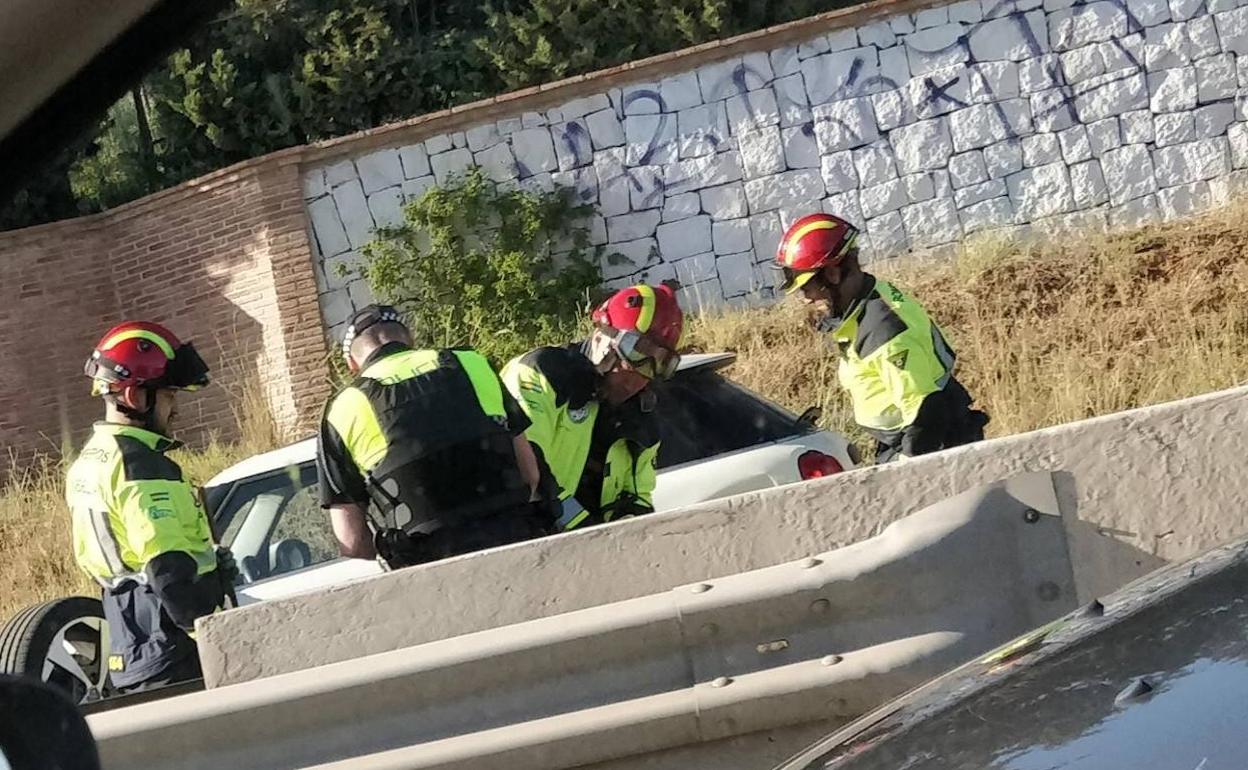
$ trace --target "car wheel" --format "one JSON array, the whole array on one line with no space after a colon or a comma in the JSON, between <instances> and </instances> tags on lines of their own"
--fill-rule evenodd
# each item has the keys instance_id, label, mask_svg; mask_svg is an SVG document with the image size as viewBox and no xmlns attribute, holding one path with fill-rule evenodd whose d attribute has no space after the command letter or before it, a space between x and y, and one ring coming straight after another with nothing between
<instances>
[{"instance_id":1,"label":"car wheel","mask_svg":"<svg viewBox=\"0 0 1248 770\"><path fill-rule=\"evenodd\" d=\"M0 672L39 679L61 690L77 703L93 702L111 694L108 665L109 637L101 601L84 597L69 597L25 608L0 628Z\"/></svg>"}]
</instances>

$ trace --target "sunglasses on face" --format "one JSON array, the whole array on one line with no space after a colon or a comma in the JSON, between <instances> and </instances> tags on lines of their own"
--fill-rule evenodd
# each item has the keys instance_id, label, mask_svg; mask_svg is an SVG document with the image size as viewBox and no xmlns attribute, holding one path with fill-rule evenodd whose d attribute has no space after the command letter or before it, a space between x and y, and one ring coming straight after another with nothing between
<instances>
[{"instance_id":1,"label":"sunglasses on face","mask_svg":"<svg viewBox=\"0 0 1248 770\"><path fill-rule=\"evenodd\" d=\"M630 368L649 379L670 379L678 369L680 361L680 355L635 331L624 331L606 328L602 329L611 337L613 346L620 357Z\"/></svg>"}]
</instances>

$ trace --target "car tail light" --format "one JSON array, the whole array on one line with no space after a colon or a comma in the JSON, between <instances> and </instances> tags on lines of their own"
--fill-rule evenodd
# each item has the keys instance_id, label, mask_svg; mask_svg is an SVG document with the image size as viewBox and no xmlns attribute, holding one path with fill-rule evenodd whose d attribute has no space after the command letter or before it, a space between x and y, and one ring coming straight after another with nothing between
<instances>
[{"instance_id":1,"label":"car tail light","mask_svg":"<svg viewBox=\"0 0 1248 770\"><path fill-rule=\"evenodd\" d=\"M810 450L799 456L798 461L799 474L803 480L815 479L836 474L844 471L842 464L834 457L815 450Z\"/></svg>"}]
</instances>

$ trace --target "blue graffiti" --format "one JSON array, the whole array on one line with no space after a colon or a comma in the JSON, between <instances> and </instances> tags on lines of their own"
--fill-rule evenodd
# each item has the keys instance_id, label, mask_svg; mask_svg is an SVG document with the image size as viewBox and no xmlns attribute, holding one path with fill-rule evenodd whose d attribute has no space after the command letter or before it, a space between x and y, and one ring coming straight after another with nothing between
<instances>
[{"instance_id":1,"label":"blue graffiti","mask_svg":"<svg viewBox=\"0 0 1248 770\"><path fill-rule=\"evenodd\" d=\"M592 144L589 133L585 126L578 122L573 121L567 123L560 135L560 139L573 159L573 167L579 167L592 162Z\"/></svg>"}]
</instances>

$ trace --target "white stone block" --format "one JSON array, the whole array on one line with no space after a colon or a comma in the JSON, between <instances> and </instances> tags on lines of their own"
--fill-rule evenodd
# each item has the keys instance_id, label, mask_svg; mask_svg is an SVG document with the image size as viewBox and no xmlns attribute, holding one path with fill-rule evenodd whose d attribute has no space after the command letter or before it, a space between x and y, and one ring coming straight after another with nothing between
<instances>
[{"instance_id":1,"label":"white stone block","mask_svg":"<svg viewBox=\"0 0 1248 770\"><path fill-rule=\"evenodd\" d=\"M597 111L610 108L611 104L606 95L596 94L591 96L575 99L560 106L559 111L563 121L575 120Z\"/></svg>"},{"instance_id":2,"label":"white stone block","mask_svg":"<svg viewBox=\"0 0 1248 770\"><path fill-rule=\"evenodd\" d=\"M1029 101L1036 130L1044 132L1054 132L1066 129L1078 123L1075 101L1068 94L1066 88L1056 88L1030 94Z\"/></svg>"},{"instance_id":3,"label":"white stone block","mask_svg":"<svg viewBox=\"0 0 1248 770\"><path fill-rule=\"evenodd\" d=\"M1209 181L1212 205L1224 206L1240 199L1248 193L1248 171L1238 170L1229 174Z\"/></svg>"},{"instance_id":4,"label":"white stone block","mask_svg":"<svg viewBox=\"0 0 1248 770\"><path fill-rule=\"evenodd\" d=\"M1172 18L1176 21L1184 21L1192 18L1204 10L1206 0L1169 0L1170 7Z\"/></svg>"},{"instance_id":5,"label":"white stone block","mask_svg":"<svg viewBox=\"0 0 1248 770\"><path fill-rule=\"evenodd\" d=\"M1013 62L990 62L973 65L967 75L971 83L971 100L976 103L987 103L1006 99L1017 98L1020 94L1019 65Z\"/></svg>"},{"instance_id":6,"label":"white stone block","mask_svg":"<svg viewBox=\"0 0 1248 770\"><path fill-rule=\"evenodd\" d=\"M906 50L904 46L896 46L879 52L879 77L882 82L878 81L860 89L863 93L886 90L906 82L912 75Z\"/></svg>"},{"instance_id":7,"label":"white stone block","mask_svg":"<svg viewBox=\"0 0 1248 770\"><path fill-rule=\"evenodd\" d=\"M523 129L523 124L520 118L512 117L514 118L505 118L500 120L496 123L500 136L506 137ZM605 95L602 100L607 101ZM609 107L609 102L605 105Z\"/></svg>"},{"instance_id":8,"label":"white stone block","mask_svg":"<svg viewBox=\"0 0 1248 770\"><path fill-rule=\"evenodd\" d=\"M531 193L548 193L554 190L553 172L541 172L511 183L499 183L503 185L512 184L522 190Z\"/></svg>"},{"instance_id":9,"label":"white stone block","mask_svg":"<svg viewBox=\"0 0 1248 770\"><path fill-rule=\"evenodd\" d=\"M595 204L598 199L598 184L595 170L591 167L585 167L552 173L552 182L558 187L571 188L574 202L584 204Z\"/></svg>"},{"instance_id":10,"label":"white stone block","mask_svg":"<svg viewBox=\"0 0 1248 770\"><path fill-rule=\"evenodd\" d=\"M332 327L339 324L344 324L351 319L356 310L352 303L346 286L318 295L318 302L326 325Z\"/></svg>"},{"instance_id":11,"label":"white stone block","mask_svg":"<svg viewBox=\"0 0 1248 770\"><path fill-rule=\"evenodd\" d=\"M742 217L748 215L748 208L743 185L739 183L724 185L703 189L698 192L700 199L702 211L718 221Z\"/></svg>"},{"instance_id":12,"label":"white stone block","mask_svg":"<svg viewBox=\"0 0 1248 770\"><path fill-rule=\"evenodd\" d=\"M435 155L430 156L432 171L438 185L445 186L453 176L462 176L467 169L474 165L471 152L463 148L457 148Z\"/></svg>"},{"instance_id":13,"label":"white stone block","mask_svg":"<svg viewBox=\"0 0 1248 770\"><path fill-rule=\"evenodd\" d=\"M624 119L624 131L627 144L626 162L629 166L642 165L662 165L675 162L678 158L677 129L677 116L668 114L628 115Z\"/></svg>"},{"instance_id":14,"label":"white stone block","mask_svg":"<svg viewBox=\"0 0 1248 770\"><path fill-rule=\"evenodd\" d=\"M1060 54L1063 73L1067 82L1072 84L1104 74L1106 70L1105 62L1100 43L1085 46Z\"/></svg>"},{"instance_id":15,"label":"white stone block","mask_svg":"<svg viewBox=\"0 0 1248 770\"><path fill-rule=\"evenodd\" d=\"M1048 54L1022 60L1018 65L1020 92L1026 94L1056 88L1062 85L1060 58L1055 54Z\"/></svg>"},{"instance_id":16,"label":"white stone block","mask_svg":"<svg viewBox=\"0 0 1248 770\"><path fill-rule=\"evenodd\" d=\"M760 260L773 257L777 252L784 230L779 215L774 211L749 217L752 239L755 252Z\"/></svg>"},{"instance_id":17,"label":"white stone block","mask_svg":"<svg viewBox=\"0 0 1248 770\"><path fill-rule=\"evenodd\" d=\"M524 112L522 115L522 123L524 128L538 128L546 125L546 118L541 113L535 112Z\"/></svg>"},{"instance_id":18,"label":"white stone block","mask_svg":"<svg viewBox=\"0 0 1248 770\"><path fill-rule=\"evenodd\" d=\"M859 181L850 150L821 156L821 172L827 189L829 193L845 192L859 187Z\"/></svg>"},{"instance_id":19,"label":"white stone block","mask_svg":"<svg viewBox=\"0 0 1248 770\"><path fill-rule=\"evenodd\" d=\"M850 149L874 142L879 136L869 101L863 97L815 106L812 110L816 125L816 137L821 154L829 154L845 149Z\"/></svg>"},{"instance_id":20,"label":"white stone block","mask_svg":"<svg viewBox=\"0 0 1248 770\"><path fill-rule=\"evenodd\" d=\"M1114 73L1124 70L1135 70L1144 64L1144 33L1140 31L1130 35L1100 44L1101 51L1103 56L1107 73Z\"/></svg>"},{"instance_id":21,"label":"white stone block","mask_svg":"<svg viewBox=\"0 0 1248 770\"><path fill-rule=\"evenodd\" d=\"M1129 74L1119 73L1108 74L1084 81L1075 88L1076 93L1074 99L1075 109L1081 121L1086 123L1121 114L1125 112L1144 108L1148 106L1150 92L1143 71Z\"/></svg>"},{"instance_id":22,"label":"white stone block","mask_svg":"<svg viewBox=\"0 0 1248 770\"><path fill-rule=\"evenodd\" d=\"M321 254L327 257L339 254L350 249L350 244L332 197L322 197L308 204L307 208L317 242Z\"/></svg>"},{"instance_id":23,"label":"white stone block","mask_svg":"<svg viewBox=\"0 0 1248 770\"><path fill-rule=\"evenodd\" d=\"M593 145L589 130L584 120L574 120L553 125L551 130L559 171L565 171L590 165L593 161Z\"/></svg>"},{"instance_id":24,"label":"white stone block","mask_svg":"<svg viewBox=\"0 0 1248 770\"><path fill-rule=\"evenodd\" d=\"M1012 205L1007 197L1001 197L978 203L959 210L958 214L964 231L967 235L989 229L1011 225L1014 221L1014 213Z\"/></svg>"},{"instance_id":25,"label":"white stone block","mask_svg":"<svg viewBox=\"0 0 1248 770\"><path fill-rule=\"evenodd\" d=\"M862 46L875 46L879 48L887 48L893 46L896 41L896 37L886 22L879 22L858 28L858 38Z\"/></svg>"},{"instance_id":26,"label":"white stone block","mask_svg":"<svg viewBox=\"0 0 1248 770\"><path fill-rule=\"evenodd\" d=\"M700 215L677 222L658 225L657 236L660 253L665 261L673 261L705 252L712 247L710 216Z\"/></svg>"},{"instance_id":27,"label":"white stone block","mask_svg":"<svg viewBox=\"0 0 1248 770\"><path fill-rule=\"evenodd\" d=\"M603 245L609 243L609 238L606 227L605 217L598 214L592 214L589 219L589 243L594 246Z\"/></svg>"},{"instance_id":28,"label":"white stone block","mask_svg":"<svg viewBox=\"0 0 1248 770\"><path fill-rule=\"evenodd\" d=\"M465 131L467 146L469 150L475 153L496 145L502 140L496 124L492 123L486 123L471 127Z\"/></svg>"},{"instance_id":29,"label":"white stone block","mask_svg":"<svg viewBox=\"0 0 1248 770\"><path fill-rule=\"evenodd\" d=\"M763 83L757 82L742 89L738 83L745 75L742 58L731 59L706 65L697 70L697 77L703 103L709 103L727 98L751 87L760 87Z\"/></svg>"},{"instance_id":30,"label":"white stone block","mask_svg":"<svg viewBox=\"0 0 1248 770\"><path fill-rule=\"evenodd\" d=\"M356 180L335 187L332 196L348 240L352 249L359 249L371 240L373 236L374 223L360 182Z\"/></svg>"},{"instance_id":31,"label":"white stone block","mask_svg":"<svg viewBox=\"0 0 1248 770\"><path fill-rule=\"evenodd\" d=\"M979 62L1007 60L1012 61L1021 61L1047 53L1049 49L1049 37L1046 30L1045 14L1041 11L1033 11L1025 14L993 19L972 27L968 36L969 50L975 61Z\"/></svg>"},{"instance_id":32,"label":"white stone block","mask_svg":"<svg viewBox=\"0 0 1248 770\"><path fill-rule=\"evenodd\" d=\"M1208 0L1204 5L1208 14L1214 14L1229 11L1235 9L1240 3L1235 0Z\"/></svg>"},{"instance_id":33,"label":"white stone block","mask_svg":"<svg viewBox=\"0 0 1248 770\"><path fill-rule=\"evenodd\" d=\"M585 123L588 127L594 149L599 150L625 145L625 136L623 126L614 109L608 108L591 113L585 116Z\"/></svg>"},{"instance_id":34,"label":"white stone block","mask_svg":"<svg viewBox=\"0 0 1248 770\"><path fill-rule=\"evenodd\" d=\"M1106 118L1086 125L1092 154L1096 157L1101 157L1105 153L1122 145L1119 123L1117 118Z\"/></svg>"},{"instance_id":35,"label":"white stone block","mask_svg":"<svg viewBox=\"0 0 1248 770\"><path fill-rule=\"evenodd\" d=\"M684 72L662 79L659 84L659 93L667 111L674 112L690 108L702 103L702 99L696 72Z\"/></svg>"},{"instance_id":36,"label":"white stone block","mask_svg":"<svg viewBox=\"0 0 1248 770\"><path fill-rule=\"evenodd\" d=\"M664 205L664 197L667 192L664 181L665 173L664 167L655 165L632 167L628 169L630 204L631 211L659 209Z\"/></svg>"},{"instance_id":37,"label":"white stone block","mask_svg":"<svg viewBox=\"0 0 1248 770\"><path fill-rule=\"evenodd\" d=\"M742 252L752 249L752 240L750 230L749 220L745 218L715 222L712 226L712 241L715 254L724 255Z\"/></svg>"},{"instance_id":38,"label":"white stone block","mask_svg":"<svg viewBox=\"0 0 1248 770\"><path fill-rule=\"evenodd\" d=\"M1025 99L1003 101L992 105L974 105L949 114L949 127L955 151L960 152L981 147L1013 137L1031 133L1032 129L1030 109Z\"/></svg>"},{"instance_id":39,"label":"white stone block","mask_svg":"<svg viewBox=\"0 0 1248 770\"><path fill-rule=\"evenodd\" d=\"M714 153L719 145L729 136L728 123L725 103L721 101L684 110L678 113L678 123L679 149L681 158L699 157Z\"/></svg>"},{"instance_id":40,"label":"white stone block","mask_svg":"<svg viewBox=\"0 0 1248 770\"><path fill-rule=\"evenodd\" d=\"M982 151L975 150L950 157L948 170L953 188L960 188L986 181L988 177Z\"/></svg>"},{"instance_id":41,"label":"white stone block","mask_svg":"<svg viewBox=\"0 0 1248 770\"><path fill-rule=\"evenodd\" d=\"M894 256L903 253L909 249L909 243L901 214L896 210L867 221L867 231L871 244L872 256L877 259Z\"/></svg>"},{"instance_id":42,"label":"white stone block","mask_svg":"<svg viewBox=\"0 0 1248 770\"><path fill-rule=\"evenodd\" d=\"M1221 47L1223 51L1240 55L1248 53L1248 5L1231 11L1215 14L1215 24L1221 43Z\"/></svg>"},{"instance_id":43,"label":"white stone block","mask_svg":"<svg viewBox=\"0 0 1248 770\"><path fill-rule=\"evenodd\" d=\"M1128 32L1126 9L1117 3L1105 0L1054 12L1048 17L1050 43L1055 51L1066 51L1095 42L1107 41L1115 37L1125 36Z\"/></svg>"},{"instance_id":44,"label":"white stone block","mask_svg":"<svg viewBox=\"0 0 1248 770\"><path fill-rule=\"evenodd\" d=\"M922 202L936 197L933 177L928 173L920 173L906 176L901 178L905 186L908 200L912 203Z\"/></svg>"},{"instance_id":45,"label":"white stone block","mask_svg":"<svg viewBox=\"0 0 1248 770\"><path fill-rule=\"evenodd\" d=\"M953 200L949 198L939 198L906 206L901 211L906 233L913 248L925 248L958 240L962 234L958 215Z\"/></svg>"},{"instance_id":46,"label":"white stone block","mask_svg":"<svg viewBox=\"0 0 1248 770\"><path fill-rule=\"evenodd\" d=\"M928 173L932 180L934 197L953 197L954 190L950 180L949 172L944 169L932 171Z\"/></svg>"},{"instance_id":47,"label":"white stone block","mask_svg":"<svg viewBox=\"0 0 1248 770\"><path fill-rule=\"evenodd\" d=\"M554 149L550 129L545 127L525 129L512 135L510 141L520 177L524 178L541 173L559 170L559 164Z\"/></svg>"},{"instance_id":48,"label":"white stone block","mask_svg":"<svg viewBox=\"0 0 1248 770\"><path fill-rule=\"evenodd\" d=\"M949 12L947 7L937 7L919 11L914 16L914 24L916 29L921 30L949 23Z\"/></svg>"},{"instance_id":49,"label":"white stone block","mask_svg":"<svg viewBox=\"0 0 1248 770\"><path fill-rule=\"evenodd\" d=\"M727 101L727 111L730 130L735 135L771 126L779 125L780 118L777 100L773 90L769 87L731 97Z\"/></svg>"},{"instance_id":50,"label":"white stone block","mask_svg":"<svg viewBox=\"0 0 1248 770\"><path fill-rule=\"evenodd\" d=\"M785 170L784 148L779 129L775 127L769 127L760 130L741 134L738 138L744 175L745 179L754 179L778 173Z\"/></svg>"},{"instance_id":51,"label":"white stone block","mask_svg":"<svg viewBox=\"0 0 1248 770\"><path fill-rule=\"evenodd\" d=\"M906 37L904 43L910 71L915 78L935 71L963 64L969 60L970 53L963 39L964 29L962 24L953 23L922 30Z\"/></svg>"},{"instance_id":52,"label":"white stone block","mask_svg":"<svg viewBox=\"0 0 1248 770\"><path fill-rule=\"evenodd\" d=\"M1127 8L1132 17L1141 25L1145 27L1151 27L1170 20L1171 18L1168 0L1127 0Z\"/></svg>"},{"instance_id":53,"label":"white stone block","mask_svg":"<svg viewBox=\"0 0 1248 770\"><path fill-rule=\"evenodd\" d=\"M1208 210L1212 206L1210 187L1209 182L1202 181L1161 190L1157 194L1157 200L1159 212L1163 220L1171 220L1194 215Z\"/></svg>"},{"instance_id":54,"label":"white stone block","mask_svg":"<svg viewBox=\"0 0 1248 770\"><path fill-rule=\"evenodd\" d=\"M1147 110L1138 110L1123 114L1120 119L1123 141L1127 144L1147 143L1153 141L1154 136L1153 125L1153 117L1151 112Z\"/></svg>"},{"instance_id":55,"label":"white stone block","mask_svg":"<svg viewBox=\"0 0 1248 770\"><path fill-rule=\"evenodd\" d=\"M775 76L771 66L768 52L754 52L745 54L742 58L742 67L735 73L738 85L744 85L744 90L749 91L757 90L764 87L772 82Z\"/></svg>"},{"instance_id":56,"label":"white stone block","mask_svg":"<svg viewBox=\"0 0 1248 770\"><path fill-rule=\"evenodd\" d=\"M1024 137L1021 141L1024 155L1024 166L1031 167L1046 165L1062 160L1060 143L1056 134L1046 133Z\"/></svg>"},{"instance_id":57,"label":"white stone block","mask_svg":"<svg viewBox=\"0 0 1248 770\"><path fill-rule=\"evenodd\" d=\"M456 131L451 134L453 148L466 148L467 146L466 133L462 131Z\"/></svg>"},{"instance_id":58,"label":"white stone block","mask_svg":"<svg viewBox=\"0 0 1248 770\"><path fill-rule=\"evenodd\" d=\"M1024 166L1021 140L1011 139L984 148L983 155L987 172L989 178L994 179L1002 178L1021 170Z\"/></svg>"},{"instance_id":59,"label":"white stone block","mask_svg":"<svg viewBox=\"0 0 1248 770\"><path fill-rule=\"evenodd\" d=\"M1229 125L1234 121L1235 115L1234 105L1230 102L1220 102L1200 107L1192 113L1194 120L1196 138L1211 138L1225 134Z\"/></svg>"},{"instance_id":60,"label":"white stone block","mask_svg":"<svg viewBox=\"0 0 1248 770\"><path fill-rule=\"evenodd\" d=\"M773 84L777 108L779 112L779 122L781 127L790 127L804 124L811 121L811 114L803 80L800 73L777 79Z\"/></svg>"},{"instance_id":61,"label":"white stone block","mask_svg":"<svg viewBox=\"0 0 1248 770\"><path fill-rule=\"evenodd\" d=\"M1148 74L1148 82L1150 93L1150 109L1155 113L1178 112L1194 109L1197 105L1197 89L1195 67L1187 66Z\"/></svg>"},{"instance_id":62,"label":"white stone block","mask_svg":"<svg viewBox=\"0 0 1248 770\"><path fill-rule=\"evenodd\" d=\"M1248 124L1242 123L1236 123L1228 128L1227 134L1233 167L1237 169L1248 167Z\"/></svg>"},{"instance_id":63,"label":"white stone block","mask_svg":"<svg viewBox=\"0 0 1248 770\"><path fill-rule=\"evenodd\" d=\"M809 56L799 58L799 48L795 46L786 46L770 51L769 55L771 60L772 68L778 78L789 76L800 72L800 61L805 58L827 52L827 37L822 35L814 39L821 42L824 50L809 52Z\"/></svg>"},{"instance_id":64,"label":"white stone block","mask_svg":"<svg viewBox=\"0 0 1248 770\"><path fill-rule=\"evenodd\" d=\"M405 179L414 179L427 176L432 173L425 144L416 144L400 148L398 152Z\"/></svg>"},{"instance_id":65,"label":"white stone block","mask_svg":"<svg viewBox=\"0 0 1248 770\"><path fill-rule=\"evenodd\" d=\"M1016 214L1021 222L1069 211L1073 206L1071 185L1067 169L1064 163L1058 162L1049 165L1032 168L1010 175L1006 180L1009 192Z\"/></svg>"},{"instance_id":66,"label":"white stone block","mask_svg":"<svg viewBox=\"0 0 1248 770\"><path fill-rule=\"evenodd\" d=\"M302 185L303 196L306 201L320 197L328 192L323 168L316 168L303 174L301 181Z\"/></svg>"},{"instance_id":67,"label":"white stone block","mask_svg":"<svg viewBox=\"0 0 1248 770\"><path fill-rule=\"evenodd\" d=\"M1109 226L1116 230L1136 228L1156 221L1160 218L1155 194L1150 194L1109 209Z\"/></svg>"},{"instance_id":68,"label":"white stone block","mask_svg":"<svg viewBox=\"0 0 1248 770\"><path fill-rule=\"evenodd\" d=\"M876 123L880 131L890 131L896 128L914 122L915 116L911 103L906 91L901 89L896 89L876 94L869 97L874 113Z\"/></svg>"},{"instance_id":69,"label":"white stone block","mask_svg":"<svg viewBox=\"0 0 1248 770\"><path fill-rule=\"evenodd\" d=\"M503 182L517 179L519 175L511 149L506 143L498 143L483 151L476 153L473 157L474 162L482 171L486 178L496 182Z\"/></svg>"},{"instance_id":70,"label":"white stone block","mask_svg":"<svg viewBox=\"0 0 1248 770\"><path fill-rule=\"evenodd\" d=\"M789 169L810 168L820 168L821 161L814 135L813 123L807 126L798 126L790 128L782 129L781 136L784 149L784 155L786 164Z\"/></svg>"},{"instance_id":71,"label":"white stone block","mask_svg":"<svg viewBox=\"0 0 1248 770\"><path fill-rule=\"evenodd\" d=\"M436 178L431 174L414 179L406 180L401 187L405 201L409 202L420 198L430 189L436 186Z\"/></svg>"},{"instance_id":72,"label":"white stone block","mask_svg":"<svg viewBox=\"0 0 1248 770\"><path fill-rule=\"evenodd\" d=\"M631 184L624 167L624 148L612 148L595 153L594 170L598 181L599 197L599 213L606 217L623 214L631 211L630 198Z\"/></svg>"},{"instance_id":73,"label":"white stone block","mask_svg":"<svg viewBox=\"0 0 1248 770\"><path fill-rule=\"evenodd\" d=\"M667 222L678 221L701 213L701 203L697 192L690 192L676 195L666 198L661 209L661 222Z\"/></svg>"},{"instance_id":74,"label":"white stone block","mask_svg":"<svg viewBox=\"0 0 1248 770\"><path fill-rule=\"evenodd\" d=\"M389 188L376 192L368 197L368 208L377 227L394 227L402 224L404 220L403 209L403 198L400 185L397 184Z\"/></svg>"},{"instance_id":75,"label":"white stone block","mask_svg":"<svg viewBox=\"0 0 1248 770\"><path fill-rule=\"evenodd\" d=\"M1106 203L1109 199L1107 185L1099 162L1095 160L1090 160L1085 162L1071 165L1069 169L1074 206L1080 209L1093 207Z\"/></svg>"},{"instance_id":76,"label":"white stone block","mask_svg":"<svg viewBox=\"0 0 1248 770\"><path fill-rule=\"evenodd\" d=\"M962 0L948 6L950 21L955 22L960 22L966 24L973 24L983 19L983 10L981 4L978 0Z\"/></svg>"},{"instance_id":77,"label":"white stone block","mask_svg":"<svg viewBox=\"0 0 1248 770\"><path fill-rule=\"evenodd\" d=\"M891 132L889 137L896 154L898 168L904 175L944 167L953 153L954 146L949 127L945 117L922 121L898 128Z\"/></svg>"},{"instance_id":78,"label":"white stone block","mask_svg":"<svg viewBox=\"0 0 1248 770\"><path fill-rule=\"evenodd\" d=\"M1216 55L1221 52L1220 40L1216 30L1216 22L1212 16L1203 16L1190 20L1186 25L1186 30L1191 46L1191 52L1193 59L1201 59Z\"/></svg>"},{"instance_id":79,"label":"white stone block","mask_svg":"<svg viewBox=\"0 0 1248 770\"><path fill-rule=\"evenodd\" d=\"M430 156L443 153L453 149L451 137L448 133L427 138L424 143L426 154Z\"/></svg>"},{"instance_id":80,"label":"white stone block","mask_svg":"<svg viewBox=\"0 0 1248 770\"><path fill-rule=\"evenodd\" d=\"M898 177L897 168L892 149L888 142L882 140L871 145L853 151L854 164L862 186L867 187L874 186Z\"/></svg>"},{"instance_id":81,"label":"white stone block","mask_svg":"<svg viewBox=\"0 0 1248 770\"><path fill-rule=\"evenodd\" d=\"M1136 144L1123 147L1106 153L1101 162L1105 180L1108 187L1111 203L1117 206L1129 201L1155 192L1157 188L1157 181L1154 175L1153 161L1146 146Z\"/></svg>"},{"instance_id":82,"label":"white stone block","mask_svg":"<svg viewBox=\"0 0 1248 770\"><path fill-rule=\"evenodd\" d=\"M860 190L860 201L863 214L870 219L889 212L895 211L908 204L909 200L905 185L899 178L874 187L867 187Z\"/></svg>"},{"instance_id":83,"label":"white stone block","mask_svg":"<svg viewBox=\"0 0 1248 770\"><path fill-rule=\"evenodd\" d=\"M716 264L723 295L727 297L735 297L755 291L762 287L756 281L752 252L744 251L736 254L727 254L717 257ZM748 225L746 231L748 236Z\"/></svg>"},{"instance_id":84,"label":"white stone block","mask_svg":"<svg viewBox=\"0 0 1248 770\"><path fill-rule=\"evenodd\" d=\"M801 62L801 70L810 104L815 105L822 104L849 96L854 89L848 86L849 74L854 73L856 83L865 78L875 78L878 74L879 62L878 53L874 48L866 47L811 57Z\"/></svg>"},{"instance_id":85,"label":"white stone block","mask_svg":"<svg viewBox=\"0 0 1248 770\"><path fill-rule=\"evenodd\" d=\"M826 196L826 188L819 172L812 169L801 169L781 173L759 179L747 180L744 185L745 192L751 213L755 214L783 208L799 208L812 206L814 202Z\"/></svg>"},{"instance_id":86,"label":"white stone block","mask_svg":"<svg viewBox=\"0 0 1248 770\"><path fill-rule=\"evenodd\" d=\"M860 225L865 221L860 204L860 195L857 189L843 193L830 196L824 199L822 206L822 212L841 217L847 221Z\"/></svg>"},{"instance_id":87,"label":"white stone block","mask_svg":"<svg viewBox=\"0 0 1248 770\"><path fill-rule=\"evenodd\" d=\"M1151 71L1158 71L1171 68L1187 66L1192 60L1191 46L1183 24L1163 24L1146 30L1144 51L1146 67Z\"/></svg>"},{"instance_id":88,"label":"white stone block","mask_svg":"<svg viewBox=\"0 0 1248 770\"><path fill-rule=\"evenodd\" d=\"M630 242L610 243L605 250L601 263L603 279L608 281L632 275L648 266L659 262L657 241L653 237L649 237Z\"/></svg>"},{"instance_id":89,"label":"white stone block","mask_svg":"<svg viewBox=\"0 0 1248 770\"><path fill-rule=\"evenodd\" d=\"M1236 94L1238 81L1235 57L1231 54L1222 54L1197 61L1195 65L1197 82L1197 97L1199 103L1204 104L1220 100L1233 98Z\"/></svg>"},{"instance_id":90,"label":"white stone block","mask_svg":"<svg viewBox=\"0 0 1248 770\"><path fill-rule=\"evenodd\" d=\"M959 189L955 192L954 200L958 208L964 208L986 200L1008 195L1008 188L1005 179L995 179Z\"/></svg>"},{"instance_id":91,"label":"white stone block","mask_svg":"<svg viewBox=\"0 0 1248 770\"><path fill-rule=\"evenodd\" d=\"M333 164L325 168L326 179L326 183L329 188L333 188L358 178L358 173L353 162L348 159Z\"/></svg>"},{"instance_id":92,"label":"white stone block","mask_svg":"<svg viewBox=\"0 0 1248 770\"><path fill-rule=\"evenodd\" d=\"M935 72L927 76L914 78L907 83L905 88L906 94L916 116L923 119L937 117L954 111L972 102L971 80L966 69L962 67L956 67Z\"/></svg>"},{"instance_id":93,"label":"white stone block","mask_svg":"<svg viewBox=\"0 0 1248 770\"><path fill-rule=\"evenodd\" d=\"M666 167L664 181L668 191L693 190L735 182L742 179L742 157L737 151L730 151L707 157L681 161Z\"/></svg>"},{"instance_id":94,"label":"white stone block","mask_svg":"<svg viewBox=\"0 0 1248 770\"><path fill-rule=\"evenodd\" d=\"M830 32L826 37L829 51L834 52L859 47L857 29L853 27L848 27ZM810 57L803 54L803 48L807 54L812 55L825 52L799 46L799 58L805 59Z\"/></svg>"},{"instance_id":95,"label":"white stone block","mask_svg":"<svg viewBox=\"0 0 1248 770\"><path fill-rule=\"evenodd\" d=\"M1216 137L1163 148L1156 149L1153 154L1153 162L1156 169L1156 179L1159 187L1164 188L1206 180L1227 173L1231 170L1228 140L1224 137Z\"/></svg>"},{"instance_id":96,"label":"white stone block","mask_svg":"<svg viewBox=\"0 0 1248 770\"><path fill-rule=\"evenodd\" d=\"M832 49L827 35L821 35L802 42L799 46L791 49L795 59L803 60L821 54L827 53ZM854 28L848 30L842 30L838 32L838 42L845 42L848 38L844 33L848 31L852 36L854 43L842 47L842 49L856 47L857 36ZM779 75L781 70L777 65L776 52L772 51L772 69Z\"/></svg>"},{"instance_id":97,"label":"white stone block","mask_svg":"<svg viewBox=\"0 0 1248 770\"><path fill-rule=\"evenodd\" d=\"M1081 162L1090 159L1093 155L1086 128L1080 124L1058 133L1058 138L1063 159L1069 164Z\"/></svg>"},{"instance_id":98,"label":"white stone block","mask_svg":"<svg viewBox=\"0 0 1248 770\"><path fill-rule=\"evenodd\" d=\"M717 277L694 284L681 280L682 287L677 291L677 300L687 316L706 313L725 306L722 288Z\"/></svg>"},{"instance_id":99,"label":"white stone block","mask_svg":"<svg viewBox=\"0 0 1248 770\"><path fill-rule=\"evenodd\" d=\"M628 282L630 286L639 283L657 285L666 281L679 281L674 263L661 262L649 265Z\"/></svg>"}]
</instances>

